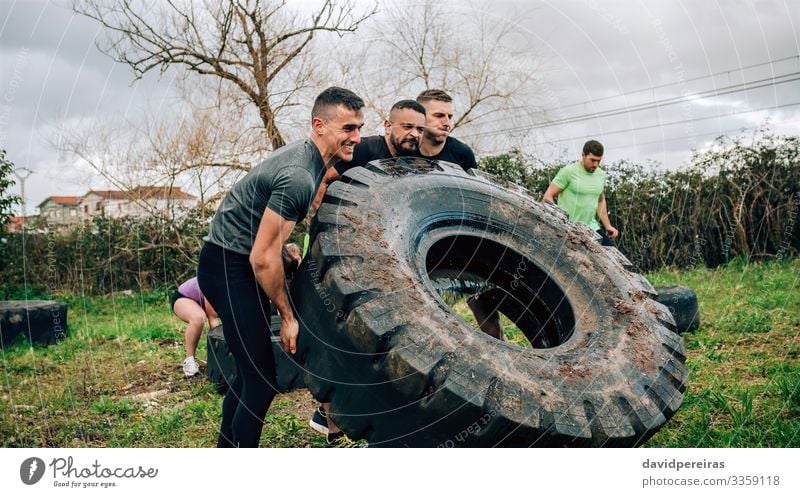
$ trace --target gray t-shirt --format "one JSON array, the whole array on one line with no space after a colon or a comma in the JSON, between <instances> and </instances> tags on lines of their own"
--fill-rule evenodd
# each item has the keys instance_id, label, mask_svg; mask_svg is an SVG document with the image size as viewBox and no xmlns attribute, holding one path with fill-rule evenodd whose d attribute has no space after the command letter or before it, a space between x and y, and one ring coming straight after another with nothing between
<instances>
[{"instance_id":1,"label":"gray t-shirt","mask_svg":"<svg viewBox=\"0 0 800 497\"><path fill-rule=\"evenodd\" d=\"M246 176L234 185L225 197L211 222L209 235L206 240L224 248L242 254L249 255L265 209L268 208L288 221L300 222L306 215L323 178L325 168L322 157L317 147L309 138L289 144L275 151L265 160L250 170Z\"/></svg>"}]
</instances>

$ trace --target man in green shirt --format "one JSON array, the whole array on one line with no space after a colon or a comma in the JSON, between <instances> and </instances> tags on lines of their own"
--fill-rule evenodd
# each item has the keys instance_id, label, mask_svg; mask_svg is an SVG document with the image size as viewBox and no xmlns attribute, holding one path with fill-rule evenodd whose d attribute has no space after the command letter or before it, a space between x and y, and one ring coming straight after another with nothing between
<instances>
[{"instance_id":1,"label":"man in green shirt","mask_svg":"<svg viewBox=\"0 0 800 497\"><path fill-rule=\"evenodd\" d=\"M603 245L614 246L613 240L618 237L619 232L611 223L608 216L606 200L603 192L606 176L606 172L599 167L604 151L603 145L597 141L591 140L584 144L581 160L561 168L549 186L543 197L544 202L556 203L569 214L570 221L584 223L601 235ZM597 219L602 223L602 229Z\"/></svg>"}]
</instances>

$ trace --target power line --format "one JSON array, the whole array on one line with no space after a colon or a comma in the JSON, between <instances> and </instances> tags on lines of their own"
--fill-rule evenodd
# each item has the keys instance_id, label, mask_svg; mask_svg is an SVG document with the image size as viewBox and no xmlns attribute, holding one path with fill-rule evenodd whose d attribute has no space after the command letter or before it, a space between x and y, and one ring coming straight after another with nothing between
<instances>
[{"instance_id":1,"label":"power line","mask_svg":"<svg viewBox=\"0 0 800 497\"><path fill-rule=\"evenodd\" d=\"M800 71L775 77L746 82L721 88L678 97L671 97L660 101L638 104L634 106L617 108L591 113L566 117L561 119L551 120L529 125L461 135L465 138L471 137L490 136L516 131L529 131L535 129L551 127L574 123L590 119L596 119L649 110L690 101L693 99L712 96L719 96L788 83L800 80ZM779 81L775 81L782 78L792 78Z\"/></svg>"},{"instance_id":2,"label":"power line","mask_svg":"<svg viewBox=\"0 0 800 497\"><path fill-rule=\"evenodd\" d=\"M562 105L557 108L545 109L539 112L544 113L559 111L571 107L582 106L616 98L632 95L661 88L680 86L688 82L711 78L735 72L740 72L762 66L774 64L794 59L800 60L800 54L790 56L750 65L709 74L663 84L608 96L576 103ZM490 121L485 121L481 124L485 125L508 120L507 117ZM748 84L746 83L740 83L739 85ZM704 90L708 92L714 90Z\"/></svg>"},{"instance_id":3,"label":"power line","mask_svg":"<svg viewBox=\"0 0 800 497\"><path fill-rule=\"evenodd\" d=\"M647 129L658 128L679 124L684 124L692 122L729 117L731 116L776 109L800 105L800 101L776 106L770 106L718 115L662 123L634 128L629 128L603 132L594 134L554 140L549 140L546 142L537 142L532 145L542 145L550 143L558 143L580 139L624 133L634 132ZM734 131L738 128L719 132L724 134L725 132ZM637 143L638 146L645 143ZM793 122L791 120L782 122ZM672 141L673 139L662 141Z\"/></svg>"},{"instance_id":4,"label":"power line","mask_svg":"<svg viewBox=\"0 0 800 497\"><path fill-rule=\"evenodd\" d=\"M760 125L731 128L710 132L705 132L692 135L693 137L720 136L733 132L738 132L759 129ZM644 142L637 142L625 145L617 145L617 148L632 147L639 147L647 145L667 143L677 141L681 141L686 139L686 137L675 137L673 138L669 138L657 140L653 140ZM800 122L800 120L794 119L772 123L775 124L785 124L795 122ZM560 139L549 142L539 142L532 145L541 145L549 143L556 143L570 140L565 140ZM599 135L595 134L596 135L588 135L581 137L576 137L569 139L571 140L597 137Z\"/></svg>"},{"instance_id":5,"label":"power line","mask_svg":"<svg viewBox=\"0 0 800 497\"><path fill-rule=\"evenodd\" d=\"M701 98L711 96L720 96L780 84L793 82L799 80L800 71L776 77L747 82L718 89L706 91L690 95L669 98L659 101L646 103L628 107L620 107L592 113L567 117L524 126L508 128L483 132L478 132L463 136L465 137L480 136L488 136L518 130L522 131L568 124L590 119L609 117L634 112L644 111L689 101L695 98ZM774 81L778 78L794 77L795 78L779 81Z\"/></svg>"},{"instance_id":6,"label":"power line","mask_svg":"<svg viewBox=\"0 0 800 497\"><path fill-rule=\"evenodd\" d=\"M695 137L704 136L721 136L729 133L750 130L755 130L759 128L759 124L754 126L751 126L727 129L718 131L701 133L694 135ZM685 139L684 136L660 140L655 140L644 142L636 142L634 146L642 146L646 145L666 143L683 140ZM789 120L773 123L776 124L784 124L792 122L798 122L798 120ZM629 147L634 145L628 145Z\"/></svg>"},{"instance_id":7,"label":"power line","mask_svg":"<svg viewBox=\"0 0 800 497\"><path fill-rule=\"evenodd\" d=\"M800 54L790 56L750 65L709 74L649 87L639 89L613 95L571 104L567 104L559 108L561 108L593 104L602 101L654 90L656 89L679 86L686 83L715 77L736 72L740 72L762 66L774 64L794 59L800 60Z\"/></svg>"}]
</instances>

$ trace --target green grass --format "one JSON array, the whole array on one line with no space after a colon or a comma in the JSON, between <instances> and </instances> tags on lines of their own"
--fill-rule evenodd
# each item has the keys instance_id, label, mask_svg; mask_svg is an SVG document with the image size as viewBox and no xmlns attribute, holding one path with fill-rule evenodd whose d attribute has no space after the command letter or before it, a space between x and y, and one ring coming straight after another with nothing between
<instances>
[{"instance_id":1,"label":"green grass","mask_svg":"<svg viewBox=\"0 0 800 497\"><path fill-rule=\"evenodd\" d=\"M800 447L800 305L800 259L754 264L739 260L716 270L698 269L687 271L666 270L647 276L654 285L680 284L694 288L698 295L701 315L701 327L696 332L684 335L688 355L689 383L681 409L646 445L653 447Z\"/></svg>"},{"instance_id":2,"label":"green grass","mask_svg":"<svg viewBox=\"0 0 800 497\"><path fill-rule=\"evenodd\" d=\"M504 315L500 313L500 324L502 328L507 342L525 348L532 348L531 344L522 331L511 321ZM476 319L466 303L466 296L452 302L451 308L468 323L478 329L478 324Z\"/></svg>"},{"instance_id":3,"label":"green grass","mask_svg":"<svg viewBox=\"0 0 800 497\"><path fill-rule=\"evenodd\" d=\"M92 298L62 297L69 302L69 337L58 345L31 348L20 341L0 351L0 445L9 447L213 447L220 419L222 398L202 375L187 381L181 372L183 323L171 315L164 293ZM655 285L678 284L694 287L699 297L702 325L695 333L685 335L690 376L683 404L675 416L646 444L651 447L800 447L800 259L759 264L736 261L724 268L684 271L666 270L647 276ZM305 390L277 396L270 410L260 444L266 447L321 447L325 440L307 427L307 421L316 403ZM502 322L509 342L530 346L512 324ZM468 321L472 317L464 304L456 304L456 308ZM202 362L206 355L204 338L197 353Z\"/></svg>"},{"instance_id":4,"label":"green grass","mask_svg":"<svg viewBox=\"0 0 800 497\"><path fill-rule=\"evenodd\" d=\"M167 298L162 294L82 298L57 296L69 304L69 337L61 343L48 347L31 347L20 340L0 352L0 445L7 447L213 447L220 421L222 398L203 375L186 380L182 372L184 324L169 312ZM324 439L306 427L314 405L306 391L280 395L272 406L261 442L262 446L287 447L324 446ZM201 361L206 357L205 334L196 354Z\"/></svg>"}]
</instances>

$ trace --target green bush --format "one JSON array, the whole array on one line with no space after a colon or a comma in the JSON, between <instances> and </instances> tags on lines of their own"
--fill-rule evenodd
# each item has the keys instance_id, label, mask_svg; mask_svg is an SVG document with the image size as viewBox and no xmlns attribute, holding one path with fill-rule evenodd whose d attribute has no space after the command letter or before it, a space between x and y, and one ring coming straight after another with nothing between
<instances>
[{"instance_id":1,"label":"green bush","mask_svg":"<svg viewBox=\"0 0 800 497\"><path fill-rule=\"evenodd\" d=\"M24 234L18 233L5 235L4 253L0 260L0 299L49 298L58 292L93 295L113 293L125 290L144 291L156 291L156 298L175 288L177 284L196 274L197 256L207 229L197 216L190 216L174 222L155 218L141 219L124 218L120 219L97 218L70 231L57 231L44 226L33 226Z\"/></svg>"},{"instance_id":2,"label":"green bush","mask_svg":"<svg viewBox=\"0 0 800 497\"><path fill-rule=\"evenodd\" d=\"M666 266L687 267L738 264L752 259L781 258L797 254L800 250L800 138L759 134L750 144L722 137L711 151L695 155L689 165L680 171L658 171L652 166L620 161L604 166L609 174L606 190L611 221L620 231L619 248L642 273ZM207 220L197 211L179 221L98 218L64 234L39 225L25 234L6 234L0 242L0 299L47 298L59 292L77 295L95 295L130 290L148 293L153 299L162 299L182 281L196 273L197 255L207 232ZM526 188L539 200L562 164L545 164L514 149L507 153L480 159L480 169ZM307 219L296 228L289 241L301 244L308 225ZM761 329L764 319L746 320L746 328Z\"/></svg>"},{"instance_id":3,"label":"green bush","mask_svg":"<svg viewBox=\"0 0 800 497\"><path fill-rule=\"evenodd\" d=\"M748 145L738 139L720 138L710 151L695 155L688 166L678 171L657 171L654 166L634 164L624 160L603 166L609 174L605 190L611 222L622 232L618 247L643 272L666 266L685 267L702 266L715 267L738 258L744 259L781 258L800 252L800 137L778 137L763 131ZM516 151L482 159L478 168L529 189L535 198L540 199L560 166L544 166Z\"/></svg>"}]
</instances>

